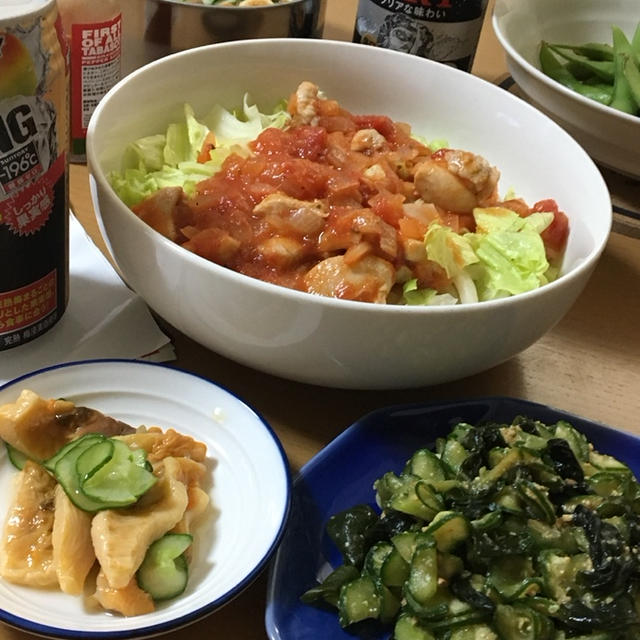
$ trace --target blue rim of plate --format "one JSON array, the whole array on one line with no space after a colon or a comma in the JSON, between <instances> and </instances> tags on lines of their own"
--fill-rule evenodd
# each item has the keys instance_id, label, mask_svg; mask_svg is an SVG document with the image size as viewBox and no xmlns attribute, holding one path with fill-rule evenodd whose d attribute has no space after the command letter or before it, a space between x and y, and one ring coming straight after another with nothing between
<instances>
[{"instance_id":1,"label":"blue rim of plate","mask_svg":"<svg viewBox=\"0 0 640 640\"><path fill-rule=\"evenodd\" d=\"M253 412L272 438L281 458L286 477L286 503L280 527L270 546L265 552L262 558L250 573L239 583L222 596L204 606L178 618L154 625L127 630L93 632L85 630L72 630L40 624L10 613L0 607L0 621L14 628L47 637L64 638L98 638L102 639L139 638L177 630L213 613L232 600L253 583L263 570L278 547L284 535L287 523L290 516L292 503L292 484L289 463L282 444L273 429L257 411L233 392L203 376L175 367L159 363L133 359L111 358L72 361L49 366L27 373L0 385L0 391L40 374L53 370L91 364L110 363L121 363L129 365L157 367L169 370L179 375L191 376L220 389L230 395Z\"/></svg>"},{"instance_id":2,"label":"blue rim of plate","mask_svg":"<svg viewBox=\"0 0 640 640\"><path fill-rule=\"evenodd\" d=\"M433 445L436 437L447 434L456 423L463 421L473 424L486 420L506 422L518 415L526 415L546 423L566 420L584 433L597 449L620 458L640 477L640 437L547 405L506 396L489 396L442 403L418 403L394 405L372 411L356 421L303 466L293 480L292 512L285 534L270 566L265 624L269 640L314 640L319 637L335 640L386 640L390 631L374 625L363 630L366 635L358 636L340 628L335 611L300 603L299 596L314 584L319 569L324 565L337 566L342 559L323 529L330 515L359 503L374 504L373 480L390 470L401 471L407 458L418 448ZM330 494L337 485L337 493Z\"/></svg>"}]
</instances>

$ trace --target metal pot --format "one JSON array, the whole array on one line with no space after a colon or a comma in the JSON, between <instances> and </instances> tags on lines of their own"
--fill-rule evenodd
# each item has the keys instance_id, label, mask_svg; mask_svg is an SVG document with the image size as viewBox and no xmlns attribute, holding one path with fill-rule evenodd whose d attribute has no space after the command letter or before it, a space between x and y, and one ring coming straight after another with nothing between
<instances>
[{"instance_id":1,"label":"metal pot","mask_svg":"<svg viewBox=\"0 0 640 640\"><path fill-rule=\"evenodd\" d=\"M245 7L213 6L176 0L128 0L123 6L123 22L127 23L125 13L140 13L140 5L144 5L144 15L132 16L138 24L135 67L168 54L195 47L220 42L244 39L285 37L321 37L324 24L324 15L327 0L296 0L286 3L267 6Z\"/></svg>"}]
</instances>

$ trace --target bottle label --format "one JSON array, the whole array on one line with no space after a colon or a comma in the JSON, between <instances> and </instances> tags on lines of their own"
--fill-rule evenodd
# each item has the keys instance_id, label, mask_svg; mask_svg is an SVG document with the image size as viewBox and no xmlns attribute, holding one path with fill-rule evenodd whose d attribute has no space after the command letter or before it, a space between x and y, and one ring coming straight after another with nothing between
<instances>
[{"instance_id":1,"label":"bottle label","mask_svg":"<svg viewBox=\"0 0 640 640\"><path fill-rule=\"evenodd\" d=\"M354 42L379 46L417 55L449 64L465 70L470 68L477 44L487 3L487 0L360 0L354 34Z\"/></svg>"},{"instance_id":2,"label":"bottle label","mask_svg":"<svg viewBox=\"0 0 640 640\"><path fill-rule=\"evenodd\" d=\"M0 351L21 345L37 337L57 322L64 312L68 297L68 213L67 158L69 134L67 114L68 69L65 44L55 2L49 2L40 15L11 21L0 27Z\"/></svg>"},{"instance_id":3,"label":"bottle label","mask_svg":"<svg viewBox=\"0 0 640 640\"><path fill-rule=\"evenodd\" d=\"M101 98L118 82L121 76L121 15L119 14L111 20L105 22L73 24L71 30L70 52L71 64L71 112L72 158L82 159L85 152L85 141L87 128L92 114Z\"/></svg>"}]
</instances>

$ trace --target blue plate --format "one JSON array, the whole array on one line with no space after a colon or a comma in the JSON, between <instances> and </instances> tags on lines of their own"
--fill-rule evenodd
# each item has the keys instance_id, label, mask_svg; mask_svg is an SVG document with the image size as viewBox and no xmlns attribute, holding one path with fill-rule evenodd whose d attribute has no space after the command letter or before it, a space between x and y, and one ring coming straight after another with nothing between
<instances>
[{"instance_id":1,"label":"blue plate","mask_svg":"<svg viewBox=\"0 0 640 640\"><path fill-rule=\"evenodd\" d=\"M370 413L352 425L304 466L294 481L291 516L285 535L270 570L266 619L266 628L271 640L354 640L356 636L340 628L335 611L321 609L300 603L300 595L315 584L318 575L326 576L330 567L340 564L341 556L325 533L325 524L332 514L360 503L374 504L373 482L387 471L401 471L406 461L416 449L432 445L437 437L446 435L456 423L463 421L473 424L486 420L509 422L517 415L525 415L552 424L562 419L568 421L587 436L597 450L614 456L627 463L640 478L640 438L544 405L512 398L491 397L459 402L394 406ZM390 634L373 625L360 629L357 637L369 640L383 640Z\"/></svg>"}]
</instances>

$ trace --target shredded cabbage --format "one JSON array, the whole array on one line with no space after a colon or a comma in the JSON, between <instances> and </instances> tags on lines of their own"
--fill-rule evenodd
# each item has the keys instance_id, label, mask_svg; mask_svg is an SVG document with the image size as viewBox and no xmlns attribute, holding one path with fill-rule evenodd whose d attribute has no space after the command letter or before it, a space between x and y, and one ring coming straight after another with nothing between
<instances>
[{"instance_id":1,"label":"shredded cabbage","mask_svg":"<svg viewBox=\"0 0 640 640\"><path fill-rule=\"evenodd\" d=\"M449 296L452 303L466 303L490 300L517 294L535 289L557 277L557 270L549 265L541 233L553 222L554 214L550 212L538 212L523 218L513 211L503 207L474 208L473 214L476 225L476 232L459 234L449 227L436 223L430 226L425 236L425 246L429 259L439 264L452 281L456 296ZM419 290L415 284L406 283L403 291L405 304L434 304L431 289Z\"/></svg>"},{"instance_id":2,"label":"shredded cabbage","mask_svg":"<svg viewBox=\"0 0 640 640\"><path fill-rule=\"evenodd\" d=\"M184 105L182 121L169 124L164 134L157 134L140 138L126 146L120 170L109 173L110 183L118 195L128 207L134 206L161 188L169 186L181 186L187 195L192 195L197 183L219 171L224 161L232 153L249 154L248 143L259 135L265 128L274 127L283 128L290 119L285 103L280 103L271 114L262 113L256 105L249 102L249 96L245 94L241 108L231 112L219 105L214 106L206 115L198 119L189 103ZM205 162L197 161L204 142L210 132L215 135L216 145Z\"/></svg>"}]
</instances>

